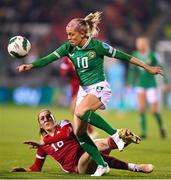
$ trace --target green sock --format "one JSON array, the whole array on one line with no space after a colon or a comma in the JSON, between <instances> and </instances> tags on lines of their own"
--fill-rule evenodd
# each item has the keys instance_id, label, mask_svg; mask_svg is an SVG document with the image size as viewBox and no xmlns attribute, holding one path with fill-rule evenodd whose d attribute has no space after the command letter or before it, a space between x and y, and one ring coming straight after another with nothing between
<instances>
[{"instance_id":1,"label":"green sock","mask_svg":"<svg viewBox=\"0 0 171 180\"><path fill-rule=\"evenodd\" d=\"M145 113L140 113L140 124L142 135L146 136L147 134L146 120Z\"/></svg>"},{"instance_id":2,"label":"green sock","mask_svg":"<svg viewBox=\"0 0 171 180\"><path fill-rule=\"evenodd\" d=\"M102 166L105 167L107 166L107 164L102 157L96 146L92 140L88 135L87 133L82 134L84 135L78 136L77 135L77 140L78 140L81 146L92 158L97 164Z\"/></svg>"},{"instance_id":3,"label":"green sock","mask_svg":"<svg viewBox=\"0 0 171 180\"><path fill-rule=\"evenodd\" d=\"M82 117L80 119L85 121L94 126L103 130L110 135L112 135L116 133L117 129L113 128L101 117L93 111L91 110L87 110L89 111L86 111Z\"/></svg>"},{"instance_id":4,"label":"green sock","mask_svg":"<svg viewBox=\"0 0 171 180\"><path fill-rule=\"evenodd\" d=\"M163 128L163 122L160 114L158 113L154 113L154 116L158 124L160 129Z\"/></svg>"}]
</instances>

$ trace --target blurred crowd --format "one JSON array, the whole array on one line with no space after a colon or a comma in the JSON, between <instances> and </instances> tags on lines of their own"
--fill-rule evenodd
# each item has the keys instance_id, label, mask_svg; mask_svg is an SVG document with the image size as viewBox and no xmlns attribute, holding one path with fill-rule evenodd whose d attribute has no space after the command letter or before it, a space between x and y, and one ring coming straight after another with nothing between
<instances>
[{"instance_id":1,"label":"blurred crowd","mask_svg":"<svg viewBox=\"0 0 171 180\"><path fill-rule=\"evenodd\" d=\"M49 65L49 68L41 68L38 72L34 70L28 73L18 74L15 69L16 66L24 62L31 62L37 58L45 55L53 51L62 43L66 40L65 28L68 21L76 17L83 17L92 12L99 11L103 11L102 20L99 28L100 28L99 38L115 47L123 50L126 52L131 53L134 48L134 42L137 36L144 34L150 37L153 46L158 40L171 38L170 16L171 4L171 0L151 0L147 1L141 0L85 0L87 1L79 0L47 0L49 1L41 0L0 0L0 48L1 46L0 55L0 86L16 87L24 83L24 84L33 86L49 84L53 86L64 81L57 77L60 63L56 62ZM30 54L25 59L12 59L7 52L8 39L16 35L21 35L25 36L30 40L32 47Z\"/></svg>"}]
</instances>

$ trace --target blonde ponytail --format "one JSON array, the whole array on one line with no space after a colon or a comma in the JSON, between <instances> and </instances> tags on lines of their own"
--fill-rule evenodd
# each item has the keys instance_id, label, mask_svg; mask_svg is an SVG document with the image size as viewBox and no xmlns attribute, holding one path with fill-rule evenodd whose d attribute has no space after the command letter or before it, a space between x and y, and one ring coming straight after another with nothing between
<instances>
[{"instance_id":1,"label":"blonde ponytail","mask_svg":"<svg viewBox=\"0 0 171 180\"><path fill-rule=\"evenodd\" d=\"M102 12L98 12L98 11L94 13L91 13L84 18L84 20L88 26L87 29L87 34L88 36L92 36L93 37L98 35L99 30L98 25L100 23L101 17L100 19Z\"/></svg>"},{"instance_id":2,"label":"blonde ponytail","mask_svg":"<svg viewBox=\"0 0 171 180\"><path fill-rule=\"evenodd\" d=\"M76 18L71 20L66 27L67 28L76 28L74 29L80 33L84 33L86 37L90 37L88 36L94 37L98 35L99 30L98 25L100 23L101 17L100 19L102 12L94 12L96 13L91 13L84 18Z\"/></svg>"}]
</instances>

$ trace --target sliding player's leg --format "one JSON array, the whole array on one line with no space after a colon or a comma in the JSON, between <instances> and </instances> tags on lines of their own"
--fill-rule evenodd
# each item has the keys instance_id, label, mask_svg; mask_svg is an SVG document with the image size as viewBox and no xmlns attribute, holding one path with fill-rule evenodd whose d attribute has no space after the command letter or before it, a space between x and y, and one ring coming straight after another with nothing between
<instances>
[{"instance_id":1,"label":"sliding player's leg","mask_svg":"<svg viewBox=\"0 0 171 180\"><path fill-rule=\"evenodd\" d=\"M142 164L128 163L124 161L122 161L112 156L111 156L104 154L102 155L104 159L108 164L110 168L126 170L137 172L149 173L153 171L154 167L152 164Z\"/></svg>"}]
</instances>

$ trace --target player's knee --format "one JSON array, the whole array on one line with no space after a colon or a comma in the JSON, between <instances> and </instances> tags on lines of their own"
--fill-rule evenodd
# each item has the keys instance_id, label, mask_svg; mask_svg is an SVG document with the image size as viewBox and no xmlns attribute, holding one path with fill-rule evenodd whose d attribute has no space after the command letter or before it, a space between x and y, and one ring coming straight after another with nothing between
<instances>
[{"instance_id":1,"label":"player's knee","mask_svg":"<svg viewBox=\"0 0 171 180\"><path fill-rule=\"evenodd\" d=\"M79 110L75 110L74 115L79 118L81 118L84 113L85 112L83 112Z\"/></svg>"},{"instance_id":2,"label":"player's knee","mask_svg":"<svg viewBox=\"0 0 171 180\"><path fill-rule=\"evenodd\" d=\"M86 122L89 122L91 114L92 114L92 110L86 110L88 111L84 111L80 113L79 111L76 115L76 116L80 118L82 120Z\"/></svg>"},{"instance_id":3,"label":"player's knee","mask_svg":"<svg viewBox=\"0 0 171 180\"><path fill-rule=\"evenodd\" d=\"M74 113L78 118L82 119L83 116L84 118L84 116L87 112L88 111L85 107L84 109L82 108L77 108Z\"/></svg>"}]
</instances>

